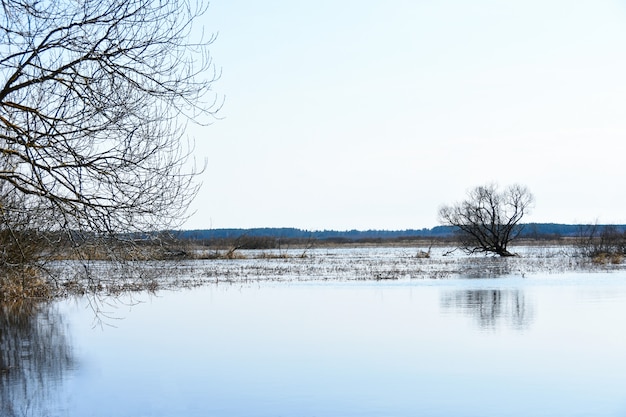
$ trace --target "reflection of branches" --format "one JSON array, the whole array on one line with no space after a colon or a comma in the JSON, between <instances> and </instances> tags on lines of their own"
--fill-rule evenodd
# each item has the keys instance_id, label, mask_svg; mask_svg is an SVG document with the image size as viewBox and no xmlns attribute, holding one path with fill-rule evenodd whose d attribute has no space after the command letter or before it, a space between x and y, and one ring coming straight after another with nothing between
<instances>
[{"instance_id":1,"label":"reflection of branches","mask_svg":"<svg viewBox=\"0 0 626 417\"><path fill-rule=\"evenodd\" d=\"M473 257L460 260L461 271L461 275L468 278L490 278L501 277L512 273L511 259L507 257L503 258L497 257Z\"/></svg>"},{"instance_id":2,"label":"reflection of branches","mask_svg":"<svg viewBox=\"0 0 626 417\"><path fill-rule=\"evenodd\" d=\"M61 315L51 305L29 302L22 302L0 305L0 396L3 400L0 404L0 414L4 416L31 415L47 415L47 404L54 398L56 385L62 381L67 371L74 366L72 350L67 340Z\"/></svg>"},{"instance_id":3,"label":"reflection of branches","mask_svg":"<svg viewBox=\"0 0 626 417\"><path fill-rule=\"evenodd\" d=\"M472 316L476 318L480 327L484 329L495 329L500 323L502 319L506 320L511 327L515 329L521 330L527 327L532 320L532 307L527 302L523 292L518 290L464 290L442 295L441 306L446 309L457 309L468 316Z\"/></svg>"}]
</instances>

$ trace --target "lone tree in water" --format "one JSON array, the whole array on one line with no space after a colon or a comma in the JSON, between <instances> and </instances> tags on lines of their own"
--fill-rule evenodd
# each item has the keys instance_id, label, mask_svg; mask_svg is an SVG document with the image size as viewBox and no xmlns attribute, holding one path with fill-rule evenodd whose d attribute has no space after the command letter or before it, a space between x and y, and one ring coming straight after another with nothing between
<instances>
[{"instance_id":1,"label":"lone tree in water","mask_svg":"<svg viewBox=\"0 0 626 417\"><path fill-rule=\"evenodd\" d=\"M0 234L4 240L10 240L17 254L30 244L31 233L47 231L47 236L77 242L87 237L112 236L121 233L149 231L173 226L184 217L186 209L197 191L197 169L192 158L193 144L185 135L187 123L209 124L219 106L210 90L217 75L208 51L213 37L205 39L202 30L193 25L209 6L200 0L0 0ZM0 269L15 260L0 258Z\"/></svg>"},{"instance_id":2,"label":"lone tree in water","mask_svg":"<svg viewBox=\"0 0 626 417\"><path fill-rule=\"evenodd\" d=\"M534 200L532 195L527 188L519 185L511 185L501 192L495 184L477 187L469 191L467 199L449 206L443 206L439 212L439 217L442 224L453 226L458 230L462 246L468 253L493 253L503 256L514 256L507 248L509 243L521 233L523 227L519 224L524 214L528 212Z\"/></svg>"}]
</instances>

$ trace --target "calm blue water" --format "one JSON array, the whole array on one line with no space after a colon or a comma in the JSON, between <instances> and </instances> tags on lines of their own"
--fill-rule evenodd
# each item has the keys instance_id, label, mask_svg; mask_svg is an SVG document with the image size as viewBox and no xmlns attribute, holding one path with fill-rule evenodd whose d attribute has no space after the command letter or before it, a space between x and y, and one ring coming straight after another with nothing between
<instances>
[{"instance_id":1,"label":"calm blue water","mask_svg":"<svg viewBox=\"0 0 626 417\"><path fill-rule=\"evenodd\" d=\"M382 282L260 284L213 286L175 292L163 292L157 296L141 295L101 307L104 326L93 327L94 315L86 300L62 301L41 309L37 317L16 330L2 325L4 367L12 366L0 376L1 412L8 416L153 416L527 416L626 416L626 273L600 274L569 273L525 278L422 280Z\"/></svg>"}]
</instances>

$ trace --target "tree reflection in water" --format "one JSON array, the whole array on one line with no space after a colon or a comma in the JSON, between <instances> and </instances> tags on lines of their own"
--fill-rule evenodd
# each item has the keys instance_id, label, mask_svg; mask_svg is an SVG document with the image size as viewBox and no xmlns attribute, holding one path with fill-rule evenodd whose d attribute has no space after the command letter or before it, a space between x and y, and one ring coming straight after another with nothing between
<instances>
[{"instance_id":1,"label":"tree reflection in water","mask_svg":"<svg viewBox=\"0 0 626 417\"><path fill-rule=\"evenodd\" d=\"M527 301L523 291L515 290L479 289L481 290L463 290L445 294L441 297L441 306L445 309L456 309L460 310L465 314L476 318L481 329L496 329L503 323L517 330L522 330L528 327L532 321L533 317L533 308Z\"/></svg>"},{"instance_id":2,"label":"tree reflection in water","mask_svg":"<svg viewBox=\"0 0 626 417\"><path fill-rule=\"evenodd\" d=\"M507 257L501 257L486 256L482 257L471 257L460 261L460 275L467 278L493 278L500 277L512 274L514 271L514 263L515 259Z\"/></svg>"},{"instance_id":3,"label":"tree reflection in water","mask_svg":"<svg viewBox=\"0 0 626 417\"><path fill-rule=\"evenodd\" d=\"M62 316L54 306L47 303L22 302L9 304L0 304L0 399L0 416L42 416L56 413L50 410L51 404L58 403L58 389L68 371L74 368L73 352L68 342Z\"/></svg>"}]
</instances>

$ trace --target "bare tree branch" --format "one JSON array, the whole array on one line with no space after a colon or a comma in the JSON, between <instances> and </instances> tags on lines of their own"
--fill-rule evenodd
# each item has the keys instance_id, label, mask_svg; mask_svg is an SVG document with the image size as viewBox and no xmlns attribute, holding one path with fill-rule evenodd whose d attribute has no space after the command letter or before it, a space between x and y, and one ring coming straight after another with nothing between
<instances>
[{"instance_id":1,"label":"bare tree branch","mask_svg":"<svg viewBox=\"0 0 626 417\"><path fill-rule=\"evenodd\" d=\"M205 101L217 76L208 51L213 38L201 39L202 33L194 27L195 20L205 12L207 5L201 2L150 0L90 0L84 1L2 0L4 16L0 21L0 153L6 162L0 171L0 181L10 184L19 191L45 201L51 210L67 214L72 227L79 229L86 227L105 232L141 230L181 219L190 200L197 190L194 179L198 171L188 165L194 146L185 139L184 128L187 122L208 123L218 107L214 100Z\"/></svg>"},{"instance_id":2,"label":"bare tree branch","mask_svg":"<svg viewBox=\"0 0 626 417\"><path fill-rule=\"evenodd\" d=\"M197 176L204 167L194 165L194 144L184 133L188 123L209 124L220 106L210 88L218 76L208 50L215 37L206 38L197 23L209 5L201 0L0 0L0 215L0 232L12 230L24 221L19 212L39 219L30 226L74 236L81 233L94 236L149 231L175 226L184 220L187 207L198 190Z\"/></svg>"}]
</instances>

